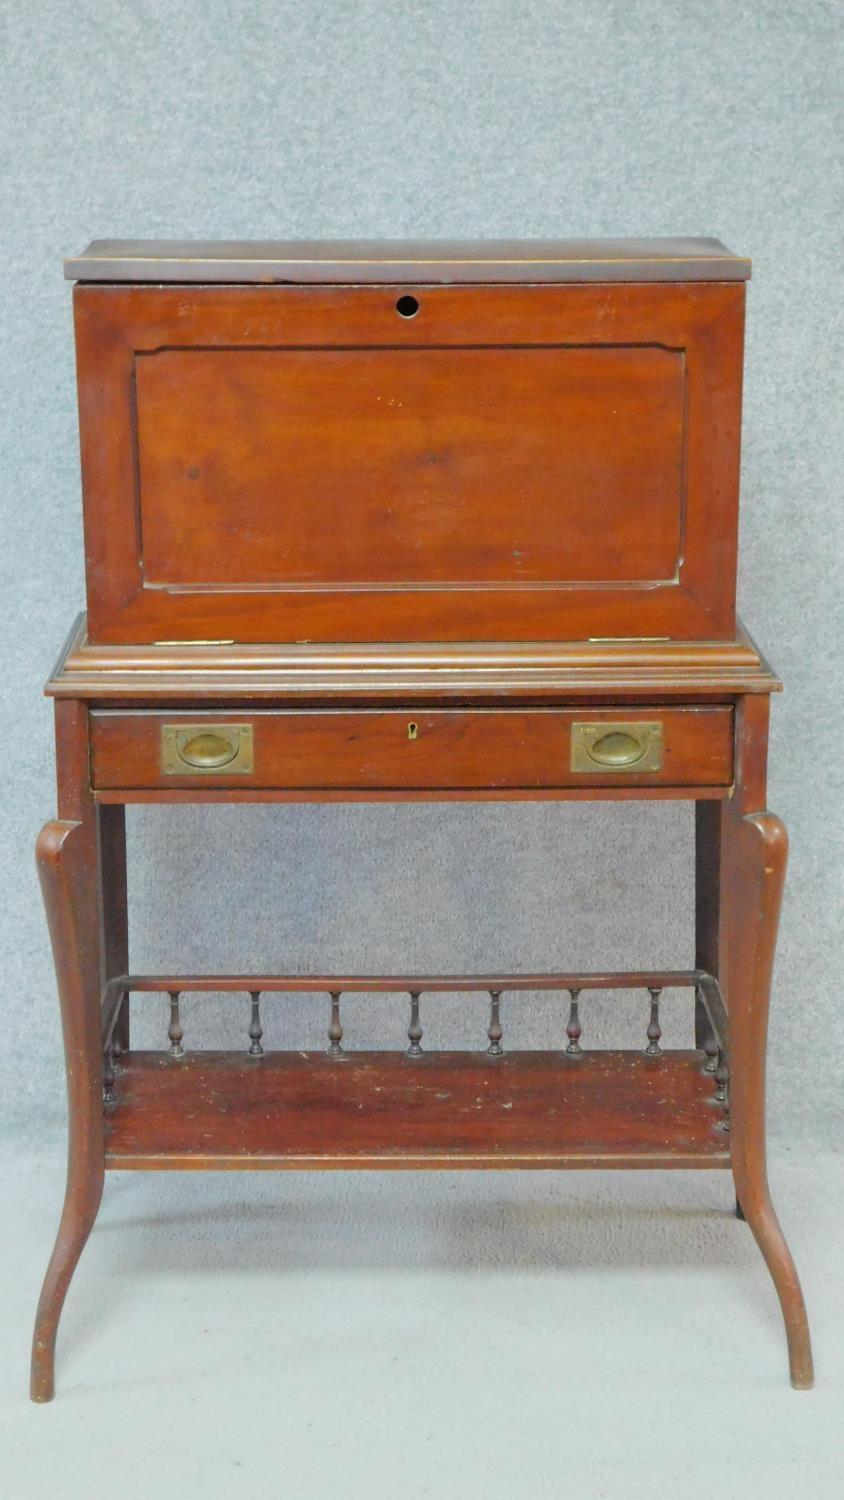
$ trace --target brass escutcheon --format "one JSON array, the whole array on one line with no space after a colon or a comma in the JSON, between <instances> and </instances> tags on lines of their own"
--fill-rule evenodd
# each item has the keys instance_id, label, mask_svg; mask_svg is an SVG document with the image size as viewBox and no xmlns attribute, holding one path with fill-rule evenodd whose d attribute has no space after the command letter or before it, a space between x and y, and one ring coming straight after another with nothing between
<instances>
[{"instance_id":1,"label":"brass escutcheon","mask_svg":"<svg viewBox=\"0 0 844 1500\"><path fill-rule=\"evenodd\" d=\"M253 768L253 729L251 724L205 724L163 725L161 732L161 764L163 772L168 775L211 774L224 772L228 775L250 773Z\"/></svg>"},{"instance_id":2,"label":"brass escutcheon","mask_svg":"<svg viewBox=\"0 0 844 1500\"><path fill-rule=\"evenodd\" d=\"M631 773L659 771L662 767L663 744L662 725L657 722L605 722L573 723L571 738L571 770L577 772Z\"/></svg>"}]
</instances>

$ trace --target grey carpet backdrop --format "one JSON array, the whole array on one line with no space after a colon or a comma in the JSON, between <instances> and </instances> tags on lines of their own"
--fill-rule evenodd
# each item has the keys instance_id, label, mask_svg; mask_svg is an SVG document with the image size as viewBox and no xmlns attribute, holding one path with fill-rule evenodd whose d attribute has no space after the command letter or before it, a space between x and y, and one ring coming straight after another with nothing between
<instances>
[{"instance_id":1,"label":"grey carpet backdrop","mask_svg":"<svg viewBox=\"0 0 844 1500\"><path fill-rule=\"evenodd\" d=\"M771 804L791 826L793 852L776 981L771 1058L772 1127L783 1138L837 1138L844 1018L840 995L840 682L835 683L841 543L841 241L840 5L822 0L692 0L650 4L629 0L419 0L408 4L317 0L3 1L5 76L2 91L2 459L4 627L3 1003L2 1110L7 1129L61 1125L64 1099L57 1003L31 853L38 826L54 812L50 709L38 692L84 594L70 300L59 262L93 236L211 237L714 234L755 261L749 299L740 599L743 615L788 683L774 710ZM691 807L535 806L144 810L131 814L133 964L354 969L641 965L691 962ZM385 998L347 1002L350 1042L384 1046L402 1042L405 1007ZM267 1004L269 1040L318 1044L327 1018L318 1002L280 998ZM479 1003L456 999L427 1006L430 1044L479 1041L487 1019ZM644 1038L645 1001L585 1004L585 1040ZM552 1001L509 1001L505 1012L509 1040L541 1044L561 1035L563 1016ZM245 1039L245 1013L187 1001L187 1043ZM668 1038L689 1034L685 1001L672 997ZM161 1006L153 999L138 1034L162 1036Z\"/></svg>"}]
</instances>

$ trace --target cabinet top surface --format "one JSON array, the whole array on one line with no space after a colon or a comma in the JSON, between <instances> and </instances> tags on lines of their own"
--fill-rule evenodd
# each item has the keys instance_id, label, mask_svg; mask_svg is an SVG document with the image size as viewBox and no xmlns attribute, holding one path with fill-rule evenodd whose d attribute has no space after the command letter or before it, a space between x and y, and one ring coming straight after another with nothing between
<instances>
[{"instance_id":1,"label":"cabinet top surface","mask_svg":"<svg viewBox=\"0 0 844 1500\"><path fill-rule=\"evenodd\" d=\"M92 282L275 283L469 283L532 282L561 283L623 281L662 282L709 280L740 281L750 277L750 261L731 252L718 239L704 238L430 241L203 241L93 240L80 255L64 261L66 279Z\"/></svg>"}]
</instances>

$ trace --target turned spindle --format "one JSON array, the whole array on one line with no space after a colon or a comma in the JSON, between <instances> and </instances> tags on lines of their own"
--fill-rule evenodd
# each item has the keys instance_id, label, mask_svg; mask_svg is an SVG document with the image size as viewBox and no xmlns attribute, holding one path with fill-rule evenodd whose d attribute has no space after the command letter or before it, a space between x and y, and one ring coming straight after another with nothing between
<instances>
[{"instance_id":1,"label":"turned spindle","mask_svg":"<svg viewBox=\"0 0 844 1500\"><path fill-rule=\"evenodd\" d=\"M702 1046L706 1059L704 1066L704 1072L713 1075L717 1067L719 1046L710 1022L706 1029L706 1036ZM699 1009L703 1004L701 991L699 987L695 992L696 1003Z\"/></svg>"},{"instance_id":2,"label":"turned spindle","mask_svg":"<svg viewBox=\"0 0 844 1500\"><path fill-rule=\"evenodd\" d=\"M263 1030L260 1013L260 992L250 992L251 1012L248 1034L250 1039L249 1055L253 1057L263 1057L264 1050L262 1044Z\"/></svg>"},{"instance_id":3,"label":"turned spindle","mask_svg":"<svg viewBox=\"0 0 844 1500\"><path fill-rule=\"evenodd\" d=\"M489 1045L487 1049L488 1055L497 1057L503 1055L503 1048L501 1044L503 1033L503 1029L500 1018L500 1006L501 992L492 990L490 994L491 1009L490 1014L490 1021L487 1033L489 1041Z\"/></svg>"},{"instance_id":4,"label":"turned spindle","mask_svg":"<svg viewBox=\"0 0 844 1500\"><path fill-rule=\"evenodd\" d=\"M328 1031L329 1044L328 1055L333 1058L340 1058L344 1056L342 1045L343 1029L340 1017L340 992L331 992L331 1016Z\"/></svg>"},{"instance_id":5,"label":"turned spindle","mask_svg":"<svg viewBox=\"0 0 844 1500\"><path fill-rule=\"evenodd\" d=\"M181 1059L184 1055L184 1050L182 1046L182 1041L184 1033L180 1015L180 991L169 992L170 1012L170 1017L168 1029L168 1037L170 1042L169 1055L176 1059Z\"/></svg>"},{"instance_id":6,"label":"turned spindle","mask_svg":"<svg viewBox=\"0 0 844 1500\"><path fill-rule=\"evenodd\" d=\"M411 1009L410 1022L407 1033L410 1045L407 1050L408 1057L417 1057L423 1054L421 1043L423 1032L420 1021L419 992L410 992Z\"/></svg>"},{"instance_id":7,"label":"turned spindle","mask_svg":"<svg viewBox=\"0 0 844 1500\"><path fill-rule=\"evenodd\" d=\"M114 1090L115 1074L113 1051L110 1045L105 1051L103 1059L103 1104L113 1103L115 1098Z\"/></svg>"},{"instance_id":8,"label":"turned spindle","mask_svg":"<svg viewBox=\"0 0 844 1500\"><path fill-rule=\"evenodd\" d=\"M567 1055L579 1057L583 1055L580 1041L582 1030L579 1015L579 989L573 989L569 991L570 1001L569 1015L566 1030L568 1044L566 1049Z\"/></svg>"},{"instance_id":9,"label":"turned spindle","mask_svg":"<svg viewBox=\"0 0 844 1500\"><path fill-rule=\"evenodd\" d=\"M718 1065L714 1074L715 1086L714 1100L723 1107L723 1117L720 1123L720 1127L723 1132L730 1132L729 1072L727 1057L723 1049L719 1049L718 1058Z\"/></svg>"},{"instance_id":10,"label":"turned spindle","mask_svg":"<svg viewBox=\"0 0 844 1500\"><path fill-rule=\"evenodd\" d=\"M661 1055L662 1050L659 1044L662 1033L659 1017L660 996L662 992L660 988L649 987L650 1001L650 1017L647 1029L648 1042L645 1051L646 1055L654 1057Z\"/></svg>"}]
</instances>

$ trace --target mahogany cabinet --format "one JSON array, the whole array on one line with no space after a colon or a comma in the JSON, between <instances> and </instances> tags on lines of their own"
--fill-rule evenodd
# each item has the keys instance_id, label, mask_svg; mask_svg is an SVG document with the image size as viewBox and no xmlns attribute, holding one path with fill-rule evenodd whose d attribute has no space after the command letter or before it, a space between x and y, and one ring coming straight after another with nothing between
<instances>
[{"instance_id":1,"label":"mahogany cabinet","mask_svg":"<svg viewBox=\"0 0 844 1500\"><path fill-rule=\"evenodd\" d=\"M811 1384L810 1344L799 1280L772 1206L765 1171L764 1069L768 1003L786 851L785 828L766 808L767 704L779 684L734 615L746 262L714 240L548 242L267 244L96 242L65 267L74 289L88 603L46 688L55 700L59 815L40 834L37 856L56 963L68 1072L70 1147L67 1197L38 1312L33 1350L32 1397L51 1398L56 1330L69 1280L95 1220L107 1168L695 1167L732 1170L740 1212L758 1240L783 1305L793 1384ZM136 975L129 968L124 806L133 802L684 798L696 802L696 962L691 971L451 975ZM358 994L378 990L407 1006L407 1051L364 1053L343 1047L344 1017ZM428 1010L442 992L485 992L489 1022L474 1052L428 1051L423 1030ZM182 994L224 992L244 1010L241 1051L192 1050L179 1005ZM284 990L325 1008L325 1050L306 1054L263 1047L265 1008ZM588 1041L592 991L642 991L642 1050L594 1050ZM560 1047L535 1054L507 1049L507 1004L547 989L562 995ZM132 1047L130 1009L156 990L169 996L169 1026L158 1053ZM687 1007L688 1046L662 1049L661 1005Z\"/></svg>"}]
</instances>

